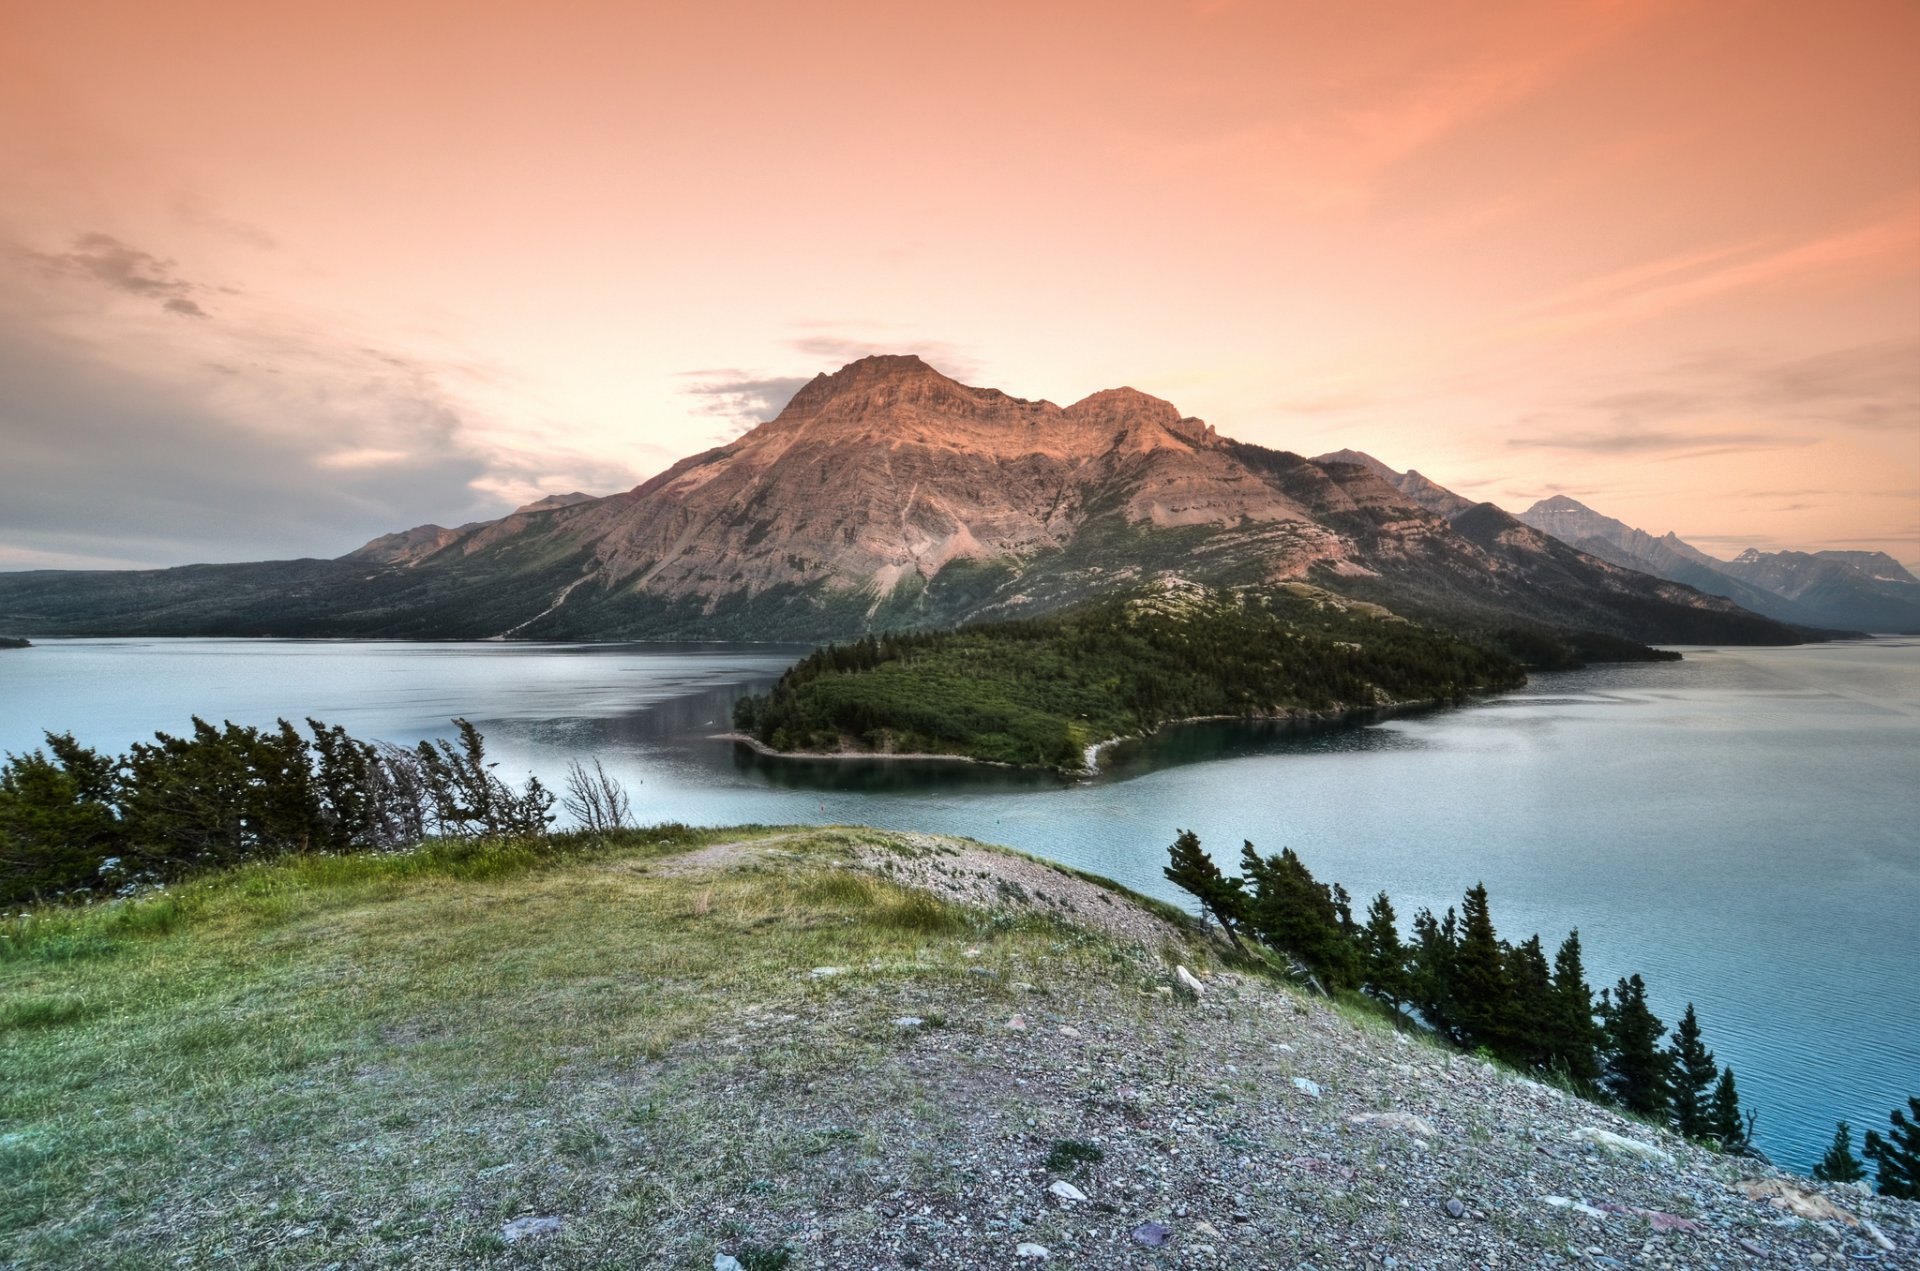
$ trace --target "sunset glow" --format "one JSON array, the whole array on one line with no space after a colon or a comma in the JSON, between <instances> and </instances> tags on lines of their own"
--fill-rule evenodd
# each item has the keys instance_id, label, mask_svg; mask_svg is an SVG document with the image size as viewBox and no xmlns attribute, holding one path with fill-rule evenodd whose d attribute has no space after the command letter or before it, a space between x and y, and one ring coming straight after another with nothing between
<instances>
[{"instance_id":1,"label":"sunset glow","mask_svg":"<svg viewBox=\"0 0 1920 1271\"><path fill-rule=\"evenodd\" d=\"M112 2L0 2L0 569L336 555L381 531L490 517L548 492L620 490L773 414L805 379L870 351L914 351L959 380L1064 403L1124 383L1165 398L1232 437L1309 455L1349 446L1514 511L1555 492L1707 549L1866 547L1920 567L1920 8L1900 0L1790 3L916 5Z\"/></svg>"}]
</instances>

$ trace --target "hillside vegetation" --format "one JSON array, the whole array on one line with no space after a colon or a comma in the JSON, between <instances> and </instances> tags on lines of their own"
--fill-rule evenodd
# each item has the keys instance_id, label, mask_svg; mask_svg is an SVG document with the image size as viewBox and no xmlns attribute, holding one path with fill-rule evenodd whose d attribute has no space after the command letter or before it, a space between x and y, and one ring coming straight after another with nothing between
<instances>
[{"instance_id":1,"label":"hillside vegetation","mask_svg":"<svg viewBox=\"0 0 1920 1271\"><path fill-rule=\"evenodd\" d=\"M1519 666L1504 655L1443 632L1311 589L1215 591L1177 583L1030 620L973 625L951 632L883 635L821 649L793 666L769 693L738 704L735 725L773 750L951 754L995 762L1080 771L1089 746L1114 738L1150 733L1173 720L1329 716L1411 702L1454 701L1471 692L1514 687L1525 681Z\"/></svg>"}]
</instances>

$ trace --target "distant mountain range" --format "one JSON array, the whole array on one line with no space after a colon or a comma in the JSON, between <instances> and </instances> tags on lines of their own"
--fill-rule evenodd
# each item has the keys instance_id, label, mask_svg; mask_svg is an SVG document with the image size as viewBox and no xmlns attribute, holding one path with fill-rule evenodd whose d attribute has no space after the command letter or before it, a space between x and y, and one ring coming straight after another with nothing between
<instances>
[{"instance_id":1,"label":"distant mountain range","mask_svg":"<svg viewBox=\"0 0 1920 1271\"><path fill-rule=\"evenodd\" d=\"M1520 516L1527 524L1601 559L1735 600L1742 607L1787 623L1812 627L1887 632L1920 632L1920 580L1883 552L1839 551L1764 553L1750 548L1730 562L1710 556L1670 533L1657 538L1562 495L1536 503Z\"/></svg>"},{"instance_id":2,"label":"distant mountain range","mask_svg":"<svg viewBox=\"0 0 1920 1271\"><path fill-rule=\"evenodd\" d=\"M773 420L621 494L556 496L493 521L449 529L429 525L381 537L342 558L120 572L43 571L0 575L0 628L25 632L584 639L651 638L818 639L1049 611L1169 572L1208 584L1305 584L1467 628L1577 631L1650 642L1793 643L1800 634L1733 601L1574 548L1506 513L1349 451L1310 459L1228 439L1164 401L1126 387L1100 392L1066 407L960 384L912 356L877 356L816 377Z\"/></svg>"}]
</instances>

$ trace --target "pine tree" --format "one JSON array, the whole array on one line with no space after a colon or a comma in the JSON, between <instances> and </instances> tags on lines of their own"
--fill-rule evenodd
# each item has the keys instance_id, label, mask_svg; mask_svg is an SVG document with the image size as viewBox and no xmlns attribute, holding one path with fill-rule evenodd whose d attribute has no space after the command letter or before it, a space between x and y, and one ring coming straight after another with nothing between
<instances>
[{"instance_id":1,"label":"pine tree","mask_svg":"<svg viewBox=\"0 0 1920 1271\"><path fill-rule=\"evenodd\" d=\"M1455 955L1453 980L1455 1020L1467 1047L1484 1046L1505 1057L1511 1049L1511 1007L1512 989L1506 975L1502 950L1490 914L1490 908L1484 884L1477 884L1465 894L1461 914L1461 934Z\"/></svg>"},{"instance_id":2,"label":"pine tree","mask_svg":"<svg viewBox=\"0 0 1920 1271\"><path fill-rule=\"evenodd\" d=\"M1247 906L1248 925L1271 947L1297 959L1330 988L1350 988L1358 986L1362 973L1360 952L1343 925L1333 889L1315 880L1301 858L1288 847L1277 856L1262 858L1250 842L1243 845L1242 872L1252 891Z\"/></svg>"},{"instance_id":3,"label":"pine tree","mask_svg":"<svg viewBox=\"0 0 1920 1271\"><path fill-rule=\"evenodd\" d=\"M1598 1052L1604 1041L1603 1032L1594 1020L1593 993L1585 978L1580 940L1577 929L1570 932L1556 954L1553 975L1548 1064L1581 1089L1591 1088L1598 1080L1601 1072Z\"/></svg>"},{"instance_id":4,"label":"pine tree","mask_svg":"<svg viewBox=\"0 0 1920 1271\"><path fill-rule=\"evenodd\" d=\"M1852 1152L1851 1131L1848 1121L1842 1120L1837 1123L1835 1135L1827 1152L1811 1171L1814 1179L1834 1183L1850 1183L1859 1181L1865 1177L1864 1163Z\"/></svg>"},{"instance_id":5,"label":"pine tree","mask_svg":"<svg viewBox=\"0 0 1920 1271\"><path fill-rule=\"evenodd\" d=\"M1666 1112L1669 1101L1669 1060L1659 1047L1666 1028L1646 1004L1646 988L1640 975L1620 980L1611 999L1603 991L1600 1010L1605 1030L1607 1049L1601 1083L1619 1103L1635 1114L1654 1118Z\"/></svg>"},{"instance_id":6,"label":"pine tree","mask_svg":"<svg viewBox=\"0 0 1920 1271\"><path fill-rule=\"evenodd\" d=\"M1183 829L1170 847L1170 864L1162 870L1167 879L1199 900L1204 910L1220 924L1234 948L1243 954L1247 952L1236 931L1236 925L1244 919L1246 900L1243 880L1225 875L1204 851L1196 834Z\"/></svg>"},{"instance_id":7,"label":"pine tree","mask_svg":"<svg viewBox=\"0 0 1920 1271\"><path fill-rule=\"evenodd\" d=\"M1876 1164L1876 1187L1880 1194L1901 1199L1920 1200L1920 1097L1909 1097L1907 1101L1912 1114L1911 1120L1898 1109L1889 1113L1893 1129L1890 1139L1870 1130L1865 1137L1864 1152Z\"/></svg>"},{"instance_id":8,"label":"pine tree","mask_svg":"<svg viewBox=\"0 0 1920 1271\"><path fill-rule=\"evenodd\" d=\"M1686 1138L1701 1138L1710 1134L1710 1095L1718 1072L1713 1053L1704 1046L1693 1004L1688 1003L1682 1020L1675 1030L1675 1037L1667 1052L1671 1077L1671 1110L1673 1127Z\"/></svg>"},{"instance_id":9,"label":"pine tree","mask_svg":"<svg viewBox=\"0 0 1920 1271\"><path fill-rule=\"evenodd\" d=\"M1506 978L1511 988L1509 1031L1510 1061L1528 1068L1541 1068L1550 1064L1553 1026L1553 988L1550 969L1539 937L1536 933L1520 945L1508 951L1505 961Z\"/></svg>"},{"instance_id":10,"label":"pine tree","mask_svg":"<svg viewBox=\"0 0 1920 1271\"><path fill-rule=\"evenodd\" d=\"M1409 1000L1411 991L1411 979L1408 968L1408 950L1397 932L1397 916L1386 892L1381 891L1370 905L1359 939L1365 963L1364 986L1398 1013Z\"/></svg>"},{"instance_id":11,"label":"pine tree","mask_svg":"<svg viewBox=\"0 0 1920 1271\"><path fill-rule=\"evenodd\" d=\"M1454 911L1449 909L1444 920L1436 919L1430 909L1422 909L1413 922L1414 944L1410 960L1410 999L1430 1026L1451 1040L1459 1041L1454 1019L1454 964L1457 926Z\"/></svg>"},{"instance_id":12,"label":"pine tree","mask_svg":"<svg viewBox=\"0 0 1920 1271\"><path fill-rule=\"evenodd\" d=\"M1745 1152L1751 1144L1752 1121L1743 1118L1733 1069L1729 1066L1723 1069L1708 1106L1708 1122L1710 1136L1717 1140L1723 1152L1734 1154Z\"/></svg>"}]
</instances>

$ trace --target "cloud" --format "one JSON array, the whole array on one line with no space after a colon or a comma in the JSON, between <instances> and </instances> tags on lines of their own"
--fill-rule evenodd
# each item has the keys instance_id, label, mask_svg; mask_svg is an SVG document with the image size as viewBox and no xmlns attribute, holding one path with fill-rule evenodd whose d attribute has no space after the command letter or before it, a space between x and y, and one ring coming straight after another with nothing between
<instances>
[{"instance_id":1,"label":"cloud","mask_svg":"<svg viewBox=\"0 0 1920 1271\"><path fill-rule=\"evenodd\" d=\"M110 289L138 297L160 300L164 310L185 316L206 318L210 315L191 297L206 289L176 275L173 262L133 247L105 233L89 232L76 236L69 251L57 254L29 253L30 257L49 270L91 280Z\"/></svg>"},{"instance_id":2,"label":"cloud","mask_svg":"<svg viewBox=\"0 0 1920 1271\"><path fill-rule=\"evenodd\" d=\"M1724 432L1702 430L1621 428L1607 431L1575 431L1507 439L1508 447L1562 450L1604 455L1645 455L1672 458L1689 458L1810 444L1816 439L1765 431Z\"/></svg>"},{"instance_id":3,"label":"cloud","mask_svg":"<svg viewBox=\"0 0 1920 1271\"><path fill-rule=\"evenodd\" d=\"M329 315L307 315L254 293L205 287L182 278L163 257L102 234L85 234L63 253L36 252L0 239L0 481L0 568L155 565L341 554L369 538L429 520L449 524L494 517L552 489L623 489L634 481L622 465L522 443L475 403L491 391L488 369L393 349ZM232 297L222 321L176 321L173 316L204 317L197 297L212 292ZM122 295L160 302L153 306L114 304Z\"/></svg>"},{"instance_id":4,"label":"cloud","mask_svg":"<svg viewBox=\"0 0 1920 1271\"><path fill-rule=\"evenodd\" d=\"M809 381L803 376L764 376L738 370L727 369L684 372L683 377L692 381L683 391L701 400L696 412L732 421L732 436L776 417L795 393Z\"/></svg>"}]
</instances>

